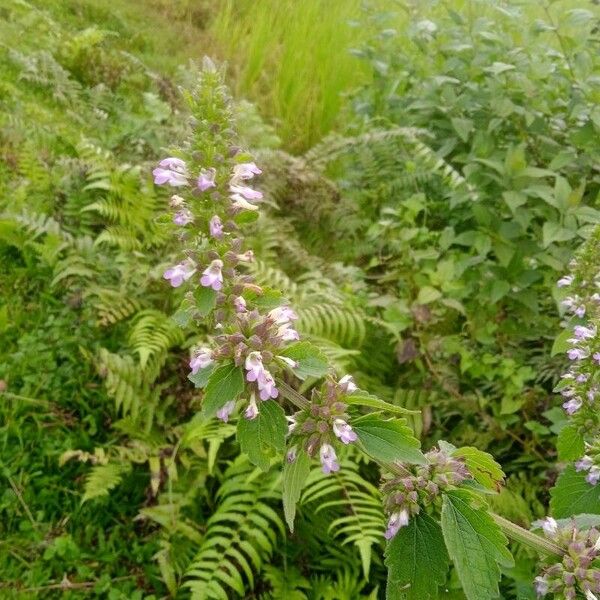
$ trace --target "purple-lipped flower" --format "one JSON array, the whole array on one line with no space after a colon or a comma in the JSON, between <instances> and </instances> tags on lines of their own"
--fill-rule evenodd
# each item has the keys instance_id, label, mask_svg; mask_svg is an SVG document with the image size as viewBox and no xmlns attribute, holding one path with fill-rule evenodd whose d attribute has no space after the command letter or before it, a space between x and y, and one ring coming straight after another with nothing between
<instances>
[{"instance_id":1,"label":"purple-lipped flower","mask_svg":"<svg viewBox=\"0 0 600 600\"><path fill-rule=\"evenodd\" d=\"M590 456L584 455L582 458L575 462L575 468L577 472L584 471L589 471L593 465L593 460Z\"/></svg>"},{"instance_id":2,"label":"purple-lipped flower","mask_svg":"<svg viewBox=\"0 0 600 600\"><path fill-rule=\"evenodd\" d=\"M322 471L326 474L339 471L340 468L334 448L329 444L321 444L320 453L320 459L322 467Z\"/></svg>"},{"instance_id":3,"label":"purple-lipped flower","mask_svg":"<svg viewBox=\"0 0 600 600\"><path fill-rule=\"evenodd\" d=\"M536 593L538 597L542 597L548 594L549 590L549 582L545 576L537 576L534 581L534 585Z\"/></svg>"},{"instance_id":4,"label":"purple-lipped flower","mask_svg":"<svg viewBox=\"0 0 600 600\"><path fill-rule=\"evenodd\" d=\"M285 323L278 328L277 336L281 338L284 341L295 341L299 340L299 336L298 332L291 327L289 323Z\"/></svg>"},{"instance_id":5,"label":"purple-lipped flower","mask_svg":"<svg viewBox=\"0 0 600 600\"><path fill-rule=\"evenodd\" d=\"M599 365L600 365L600 352L595 352L592 356L593 360Z\"/></svg>"},{"instance_id":6,"label":"purple-lipped flower","mask_svg":"<svg viewBox=\"0 0 600 600\"><path fill-rule=\"evenodd\" d=\"M586 308L584 305L580 305L574 310L574 314L580 318L583 318L586 312Z\"/></svg>"},{"instance_id":7,"label":"purple-lipped flower","mask_svg":"<svg viewBox=\"0 0 600 600\"><path fill-rule=\"evenodd\" d=\"M274 324L282 325L298 319L298 315L291 308L287 306L281 306L272 310L268 313L268 317L276 323Z\"/></svg>"},{"instance_id":8,"label":"purple-lipped flower","mask_svg":"<svg viewBox=\"0 0 600 600\"><path fill-rule=\"evenodd\" d=\"M259 377L265 371L264 366L262 360L262 356L260 352L256 351L251 351L247 356L245 360L245 368L247 371L246 377L247 381L252 382L257 381Z\"/></svg>"},{"instance_id":9,"label":"purple-lipped flower","mask_svg":"<svg viewBox=\"0 0 600 600\"><path fill-rule=\"evenodd\" d=\"M587 482L592 485L597 485L600 480L600 466L592 466L589 470L586 479Z\"/></svg>"},{"instance_id":10,"label":"purple-lipped flower","mask_svg":"<svg viewBox=\"0 0 600 600\"><path fill-rule=\"evenodd\" d=\"M586 340L591 339L595 337L597 333L597 329L595 326L591 327L587 327L579 325L574 327L574 334L576 339L581 340Z\"/></svg>"},{"instance_id":11,"label":"purple-lipped flower","mask_svg":"<svg viewBox=\"0 0 600 600\"><path fill-rule=\"evenodd\" d=\"M349 424L342 419L338 418L333 421L333 432L344 444L348 444L357 440L357 435Z\"/></svg>"},{"instance_id":12,"label":"purple-lipped flower","mask_svg":"<svg viewBox=\"0 0 600 600\"><path fill-rule=\"evenodd\" d=\"M214 215L209 222L209 229L210 235L214 238L219 239L223 237L223 225L221 220L218 215Z\"/></svg>"},{"instance_id":13,"label":"purple-lipped flower","mask_svg":"<svg viewBox=\"0 0 600 600\"><path fill-rule=\"evenodd\" d=\"M196 271L196 264L190 259L186 259L186 260L165 271L163 275L163 278L169 281L172 287L179 287L183 282L188 280L193 276Z\"/></svg>"},{"instance_id":14,"label":"purple-lipped flower","mask_svg":"<svg viewBox=\"0 0 600 600\"><path fill-rule=\"evenodd\" d=\"M192 371L192 374L196 374L198 370L203 369L207 367L213 363L212 354L212 350L207 347L202 347L195 350L189 363L189 365Z\"/></svg>"},{"instance_id":15,"label":"purple-lipped flower","mask_svg":"<svg viewBox=\"0 0 600 600\"><path fill-rule=\"evenodd\" d=\"M188 184L186 163L182 160L175 157L169 157L160 161L158 168L153 169L154 183L158 185L168 184L175 187L184 186Z\"/></svg>"},{"instance_id":16,"label":"purple-lipped flower","mask_svg":"<svg viewBox=\"0 0 600 600\"><path fill-rule=\"evenodd\" d=\"M258 377L257 382L259 393L260 398L264 401L277 398L279 394L275 381L271 374L268 370L264 369L260 376Z\"/></svg>"},{"instance_id":17,"label":"purple-lipped flower","mask_svg":"<svg viewBox=\"0 0 600 600\"><path fill-rule=\"evenodd\" d=\"M217 418L221 420L227 424L229 418L231 414L235 408L235 401L232 400L226 403L223 407L219 409L216 413Z\"/></svg>"},{"instance_id":18,"label":"purple-lipped flower","mask_svg":"<svg viewBox=\"0 0 600 600\"><path fill-rule=\"evenodd\" d=\"M200 174L197 181L197 186L201 191L205 191L211 188L216 187L215 181L216 171L213 167L212 169L201 170Z\"/></svg>"},{"instance_id":19,"label":"purple-lipped flower","mask_svg":"<svg viewBox=\"0 0 600 600\"><path fill-rule=\"evenodd\" d=\"M353 377L349 374L344 376L339 380L338 385L343 392L347 394L351 394L358 389L354 382Z\"/></svg>"},{"instance_id":20,"label":"purple-lipped flower","mask_svg":"<svg viewBox=\"0 0 600 600\"><path fill-rule=\"evenodd\" d=\"M557 285L557 287L561 288L562 287L566 287L571 285L574 279L575 278L571 275L567 275L558 280Z\"/></svg>"},{"instance_id":21,"label":"purple-lipped flower","mask_svg":"<svg viewBox=\"0 0 600 600\"><path fill-rule=\"evenodd\" d=\"M568 415L572 415L580 409L582 405L582 401L579 397L574 397L569 400L562 405Z\"/></svg>"},{"instance_id":22,"label":"purple-lipped flower","mask_svg":"<svg viewBox=\"0 0 600 600\"><path fill-rule=\"evenodd\" d=\"M191 211L187 208L183 208L174 214L173 221L176 225L180 226L184 226L194 221L194 217Z\"/></svg>"},{"instance_id":23,"label":"purple-lipped flower","mask_svg":"<svg viewBox=\"0 0 600 600\"><path fill-rule=\"evenodd\" d=\"M572 348L567 351L568 358L571 360L581 360L587 358L588 354L586 351L580 348Z\"/></svg>"},{"instance_id":24,"label":"purple-lipped flower","mask_svg":"<svg viewBox=\"0 0 600 600\"><path fill-rule=\"evenodd\" d=\"M230 190L233 195L239 195L243 197L248 200L259 200L263 198L263 194L259 191L258 191L246 186L236 185L230 185Z\"/></svg>"},{"instance_id":25,"label":"purple-lipped flower","mask_svg":"<svg viewBox=\"0 0 600 600\"><path fill-rule=\"evenodd\" d=\"M245 300L242 296L238 296L234 298L233 302L234 308L237 313L242 313L247 312L247 305Z\"/></svg>"},{"instance_id":26,"label":"purple-lipped flower","mask_svg":"<svg viewBox=\"0 0 600 600\"><path fill-rule=\"evenodd\" d=\"M389 518L386 531L384 535L385 539L389 540L393 538L398 532L401 528L409 524L409 513L405 508L400 511L392 514Z\"/></svg>"},{"instance_id":27,"label":"purple-lipped flower","mask_svg":"<svg viewBox=\"0 0 600 600\"><path fill-rule=\"evenodd\" d=\"M245 418L249 420L253 420L257 417L259 412L258 409L254 394L252 394L248 405L244 413Z\"/></svg>"},{"instance_id":28,"label":"purple-lipped flower","mask_svg":"<svg viewBox=\"0 0 600 600\"><path fill-rule=\"evenodd\" d=\"M233 175L232 179L235 181L242 180L247 180L252 178L256 175L258 175L262 173L261 169L257 167L257 165L253 162L248 163L244 163L238 164L233 167Z\"/></svg>"},{"instance_id":29,"label":"purple-lipped flower","mask_svg":"<svg viewBox=\"0 0 600 600\"><path fill-rule=\"evenodd\" d=\"M213 290L218 291L222 288L223 280L222 272L223 262L218 259L214 259L211 263L203 272L200 282L203 287L211 287Z\"/></svg>"}]
</instances>

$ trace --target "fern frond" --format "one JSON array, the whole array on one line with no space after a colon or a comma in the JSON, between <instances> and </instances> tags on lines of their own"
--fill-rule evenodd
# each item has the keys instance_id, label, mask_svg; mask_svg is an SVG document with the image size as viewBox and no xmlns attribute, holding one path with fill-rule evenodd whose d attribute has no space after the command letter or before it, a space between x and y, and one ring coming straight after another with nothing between
<instances>
[{"instance_id":1,"label":"fern frond","mask_svg":"<svg viewBox=\"0 0 600 600\"><path fill-rule=\"evenodd\" d=\"M86 478L84 492L81 502L85 502L91 499L106 495L121 482L122 478L130 471L131 467L130 463L123 463L109 462L109 463L95 465L90 471Z\"/></svg>"}]
</instances>

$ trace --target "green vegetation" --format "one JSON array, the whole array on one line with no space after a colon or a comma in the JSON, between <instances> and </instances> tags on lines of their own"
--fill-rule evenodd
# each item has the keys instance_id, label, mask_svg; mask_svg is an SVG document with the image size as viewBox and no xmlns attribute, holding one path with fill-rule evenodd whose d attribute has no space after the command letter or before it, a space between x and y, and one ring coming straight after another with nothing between
<instances>
[{"instance_id":1,"label":"green vegetation","mask_svg":"<svg viewBox=\"0 0 600 600\"><path fill-rule=\"evenodd\" d=\"M565 295L555 287L576 251L600 223L600 59L598 55L600 9L593 2L397 2L381 0L365 9L359 1L171 2L19 0L0 4L0 598L88 598L131 599L240 597L261 599L344 600L385 597L386 566L396 563L397 582L406 577L404 564L384 555L384 521L377 464L365 460L352 445L339 452L342 471L328 478L313 464L299 499L294 533L286 532L290 508L281 509L281 476L276 468L264 473L248 462L252 444L230 424L200 418L204 393L187 381L189 349L208 338L176 310L185 294L169 290L161 275L176 259L164 192L153 187L150 171L171 145L188 137L189 113L178 88L194 86L203 53L227 61L241 145L251 148L264 173L258 184L268 198L254 227L252 274L259 284L280 288L299 313L298 330L332 362L339 376L352 372L358 384L391 405L418 411L407 418L426 450L441 440L490 452L506 471L506 486L489 500L497 513L525 527L545 515L557 476L591 497L586 511L599 514L594 489L565 464L584 452L577 429L573 439L580 452L556 452L556 438L568 421L553 391L566 367L559 302ZM394 543L422 530L440 558L424 593L434 594L444 581L442 598L474 598L459 581L465 568L462 557L445 580L447 559L437 526L421 515ZM499 592L503 598L535 598L536 554L514 542L517 567L503 563ZM442 522L479 518L457 492L445 499ZM578 501L553 490L553 504L565 518ZM492 598L497 578L482 583ZM500 537L494 552L507 554Z\"/></svg>"}]
</instances>

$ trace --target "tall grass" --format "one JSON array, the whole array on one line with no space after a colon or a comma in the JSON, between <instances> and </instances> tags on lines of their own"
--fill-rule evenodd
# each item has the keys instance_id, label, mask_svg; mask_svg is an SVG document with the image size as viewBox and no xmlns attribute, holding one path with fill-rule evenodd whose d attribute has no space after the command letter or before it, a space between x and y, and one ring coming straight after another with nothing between
<instances>
[{"instance_id":1,"label":"tall grass","mask_svg":"<svg viewBox=\"0 0 600 600\"><path fill-rule=\"evenodd\" d=\"M233 85L236 92L258 103L265 116L275 120L279 126L278 133L290 149L301 151L319 139L334 126L343 102L343 93L366 81L368 71L362 62L350 54L349 49L364 39L364 30L351 23L361 17L361 4L360 0L245 0L224 0L212 23L211 32L220 54L228 60L233 74Z\"/></svg>"}]
</instances>

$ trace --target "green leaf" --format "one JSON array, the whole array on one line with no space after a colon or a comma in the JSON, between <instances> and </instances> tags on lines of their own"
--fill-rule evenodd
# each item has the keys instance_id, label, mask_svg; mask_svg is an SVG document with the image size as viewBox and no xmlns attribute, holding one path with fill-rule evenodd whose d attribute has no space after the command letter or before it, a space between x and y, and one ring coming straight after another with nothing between
<instances>
[{"instance_id":1,"label":"green leaf","mask_svg":"<svg viewBox=\"0 0 600 600\"><path fill-rule=\"evenodd\" d=\"M290 358L299 364L294 370L295 374L302 379L309 377L314 377L319 378L327 374L329 367L327 359L323 352L315 346L308 342L296 342L282 351L280 355Z\"/></svg>"},{"instance_id":2,"label":"green leaf","mask_svg":"<svg viewBox=\"0 0 600 600\"><path fill-rule=\"evenodd\" d=\"M247 454L250 461L265 471L269 470L272 457L278 453L282 453L285 448L285 440L287 432L287 423L283 409L274 400L259 403L259 412L256 418L251 420L243 418L238 421L237 437L242 451Z\"/></svg>"},{"instance_id":3,"label":"green leaf","mask_svg":"<svg viewBox=\"0 0 600 600\"><path fill-rule=\"evenodd\" d=\"M458 490L444 494L441 519L443 535L448 552L452 559L467 600L487 600L499 597L498 584L501 575L499 565L512 566L513 560L506 547L507 539L485 509L473 509L469 503L469 496L466 492Z\"/></svg>"},{"instance_id":4,"label":"green leaf","mask_svg":"<svg viewBox=\"0 0 600 600\"><path fill-rule=\"evenodd\" d=\"M548 221L544 223L542 230L542 241L544 249L554 242L561 242L573 239L577 234L575 230L562 227L558 222Z\"/></svg>"},{"instance_id":5,"label":"green leaf","mask_svg":"<svg viewBox=\"0 0 600 600\"><path fill-rule=\"evenodd\" d=\"M414 436L412 431L404 419L397 419L385 420L376 415L367 415L352 421L352 426L366 452L375 459L387 462L392 462L398 460L411 463L422 464L426 462L424 456L420 450L420 443Z\"/></svg>"},{"instance_id":6,"label":"green leaf","mask_svg":"<svg viewBox=\"0 0 600 600\"><path fill-rule=\"evenodd\" d=\"M216 365L213 364L203 369L199 369L195 374L190 373L187 378L194 384L196 388L202 388L206 387L213 372L215 371Z\"/></svg>"},{"instance_id":7,"label":"green leaf","mask_svg":"<svg viewBox=\"0 0 600 600\"><path fill-rule=\"evenodd\" d=\"M551 497L550 506L552 514L555 518L565 518L582 513L595 514L600 514L600 485L591 485L585 480L586 472L577 472L573 466L569 466L565 470L558 478L556 484L550 491Z\"/></svg>"},{"instance_id":8,"label":"green leaf","mask_svg":"<svg viewBox=\"0 0 600 600\"><path fill-rule=\"evenodd\" d=\"M388 569L386 600L426 600L438 598L438 587L444 583L450 562L444 543L440 524L423 512L411 518L408 525L402 528L387 545L385 553L385 564Z\"/></svg>"},{"instance_id":9,"label":"green leaf","mask_svg":"<svg viewBox=\"0 0 600 600\"><path fill-rule=\"evenodd\" d=\"M310 458L304 450L299 450L296 455L296 459L291 463L285 460L283 470L282 493L285 519L292 533L294 530L294 520L296 512L296 506L301 494L303 488L310 471Z\"/></svg>"},{"instance_id":10,"label":"green leaf","mask_svg":"<svg viewBox=\"0 0 600 600\"><path fill-rule=\"evenodd\" d=\"M562 354L566 353L571 346L567 340L573 337L573 333L570 327L566 327L555 339L551 351L551 356L554 356L558 354Z\"/></svg>"},{"instance_id":11,"label":"green leaf","mask_svg":"<svg viewBox=\"0 0 600 600\"><path fill-rule=\"evenodd\" d=\"M500 486L504 479L504 474L500 466L491 455L474 447L462 447L452 453L452 457L463 458L468 470L476 481L488 489L499 491Z\"/></svg>"},{"instance_id":12,"label":"green leaf","mask_svg":"<svg viewBox=\"0 0 600 600\"><path fill-rule=\"evenodd\" d=\"M231 363L215 369L209 378L203 402L203 414L205 418L210 418L214 416L218 410L231 400L235 400L240 393L244 390L244 382L242 370Z\"/></svg>"},{"instance_id":13,"label":"green leaf","mask_svg":"<svg viewBox=\"0 0 600 600\"><path fill-rule=\"evenodd\" d=\"M433 287L429 286L425 286L419 290L418 296L416 302L424 305L431 303L439 299L442 295L440 291Z\"/></svg>"},{"instance_id":14,"label":"green leaf","mask_svg":"<svg viewBox=\"0 0 600 600\"><path fill-rule=\"evenodd\" d=\"M199 286L194 290L194 297L196 301L196 310L199 315L203 317L207 316L216 306L216 299L217 295L216 291L209 287Z\"/></svg>"},{"instance_id":15,"label":"green leaf","mask_svg":"<svg viewBox=\"0 0 600 600\"><path fill-rule=\"evenodd\" d=\"M559 433L557 443L558 456L560 460L569 461L575 460L581 457L584 453L585 449L584 438L574 425L567 425Z\"/></svg>"},{"instance_id":16,"label":"green leaf","mask_svg":"<svg viewBox=\"0 0 600 600\"><path fill-rule=\"evenodd\" d=\"M344 400L347 404L364 406L387 412L398 414L406 414L417 415L421 412L417 410L412 410L392 404L382 400L377 397L362 390L358 390L350 395L345 395Z\"/></svg>"}]
</instances>

